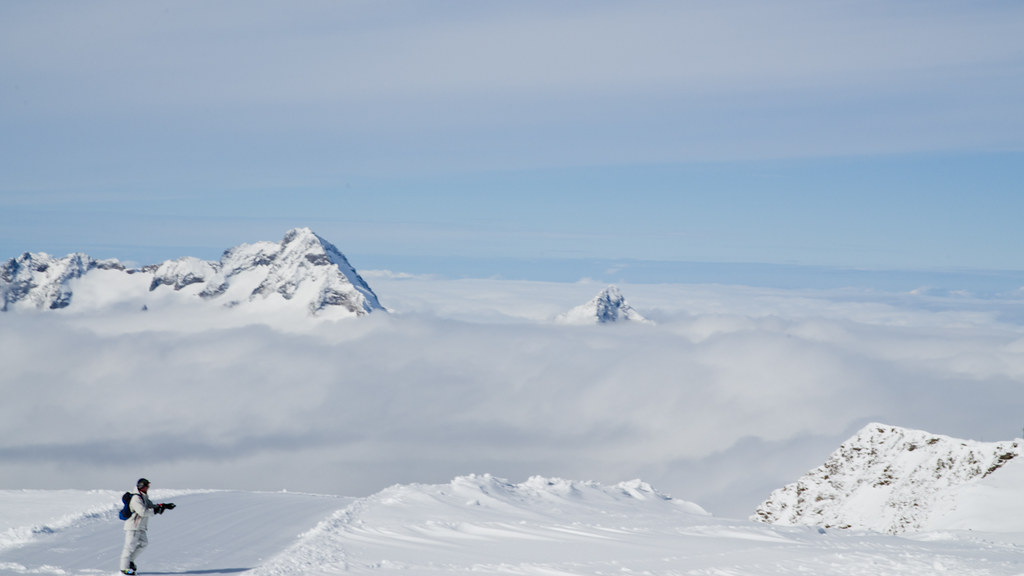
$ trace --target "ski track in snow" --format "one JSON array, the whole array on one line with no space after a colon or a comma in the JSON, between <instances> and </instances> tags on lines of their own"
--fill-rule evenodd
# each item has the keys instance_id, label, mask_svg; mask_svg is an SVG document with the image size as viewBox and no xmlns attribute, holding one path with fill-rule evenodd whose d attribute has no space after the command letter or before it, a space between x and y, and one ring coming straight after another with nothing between
<instances>
[{"instance_id":1,"label":"ski track in snow","mask_svg":"<svg viewBox=\"0 0 1024 576\"><path fill-rule=\"evenodd\" d=\"M459 477L445 485L397 485L362 499L287 493L201 492L155 494L155 501L175 500L180 506L150 521L150 545L138 559L142 574L249 574L256 576L351 574L441 575L445 574L570 575L642 574L668 576L719 576L811 574L844 576L911 575L1007 576L1024 574L1024 550L1009 536L946 531L899 536L870 532L765 525L749 521L714 518L690 502L672 499L637 481L611 486L536 477L518 485L488 475ZM97 498L119 493L78 492L77 514L65 515L60 523L33 532L28 540L0 549L0 574L78 576L115 575L124 533L113 502L97 513ZM52 517L52 510L39 510L41 491L0 493L0 527L32 517ZM60 505L75 509L73 491L53 491Z\"/></svg>"},{"instance_id":2,"label":"ski track in snow","mask_svg":"<svg viewBox=\"0 0 1024 576\"><path fill-rule=\"evenodd\" d=\"M153 502L174 501L179 507L150 519L149 545L139 557L140 572L147 574L230 574L248 571L291 545L300 534L351 500L338 497L282 493L206 492L180 493L153 491ZM19 546L0 550L0 574L33 574L78 575L116 574L124 540L123 523L117 517L121 492L111 492L108 507L103 513L87 512L60 529L45 528L37 531L30 541ZM17 498L6 492L3 499L13 509L19 508ZM34 506L35 502L27 502L22 508Z\"/></svg>"}]
</instances>

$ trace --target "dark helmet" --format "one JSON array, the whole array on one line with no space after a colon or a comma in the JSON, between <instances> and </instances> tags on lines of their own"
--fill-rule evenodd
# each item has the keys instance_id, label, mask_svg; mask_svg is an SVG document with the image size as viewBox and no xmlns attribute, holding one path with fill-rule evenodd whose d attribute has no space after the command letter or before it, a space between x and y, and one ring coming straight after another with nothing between
<instances>
[{"instance_id":1,"label":"dark helmet","mask_svg":"<svg viewBox=\"0 0 1024 576\"><path fill-rule=\"evenodd\" d=\"M137 482L137 488L142 488L150 485L150 481L145 478L140 478Z\"/></svg>"}]
</instances>

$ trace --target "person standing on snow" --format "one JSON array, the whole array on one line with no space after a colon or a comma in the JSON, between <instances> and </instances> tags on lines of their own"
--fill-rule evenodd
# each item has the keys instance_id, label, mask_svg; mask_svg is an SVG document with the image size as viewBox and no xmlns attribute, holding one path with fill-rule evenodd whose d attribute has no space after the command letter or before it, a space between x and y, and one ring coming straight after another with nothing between
<instances>
[{"instance_id":1,"label":"person standing on snow","mask_svg":"<svg viewBox=\"0 0 1024 576\"><path fill-rule=\"evenodd\" d=\"M162 514L165 510L174 508L176 504L170 503L153 504L147 495L150 483L146 478L141 478L137 481L136 490L132 494L129 507L133 515L124 522L125 542L120 561L120 572L127 575L136 575L136 568L134 560L148 543L147 529L149 515Z\"/></svg>"}]
</instances>

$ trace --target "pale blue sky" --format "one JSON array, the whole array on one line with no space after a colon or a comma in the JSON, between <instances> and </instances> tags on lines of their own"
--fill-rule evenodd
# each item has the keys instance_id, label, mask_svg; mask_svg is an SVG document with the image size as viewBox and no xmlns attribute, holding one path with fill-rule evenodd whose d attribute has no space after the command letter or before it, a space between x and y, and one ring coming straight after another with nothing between
<instances>
[{"instance_id":1,"label":"pale blue sky","mask_svg":"<svg viewBox=\"0 0 1024 576\"><path fill-rule=\"evenodd\" d=\"M358 268L430 269L449 274L494 274L505 258L518 260L516 276L575 262L641 261L750 263L917 270L995 269L1024 272L1024 33L1024 5L1016 2L489 2L305 2L297 6L268 2L113 2L0 3L0 259L35 250L61 255L74 251L144 263L187 255L213 259L236 243L279 239L289 227L308 226L340 247Z\"/></svg>"}]
</instances>

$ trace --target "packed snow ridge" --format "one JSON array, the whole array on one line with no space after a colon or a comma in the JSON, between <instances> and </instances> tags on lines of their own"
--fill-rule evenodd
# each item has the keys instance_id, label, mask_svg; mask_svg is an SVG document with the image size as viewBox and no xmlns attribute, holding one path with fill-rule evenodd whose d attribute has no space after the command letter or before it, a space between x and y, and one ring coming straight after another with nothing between
<instances>
[{"instance_id":1,"label":"packed snow ridge","mask_svg":"<svg viewBox=\"0 0 1024 576\"><path fill-rule=\"evenodd\" d=\"M990 443L962 440L920 431L873 423L865 427L839 447L823 465L811 471L795 482L775 491L757 509L752 519L774 524L866 529L894 534L917 531L940 524L941 517L956 510L966 489L991 476L1021 454L1021 442L1016 440Z\"/></svg>"},{"instance_id":2,"label":"packed snow ridge","mask_svg":"<svg viewBox=\"0 0 1024 576\"><path fill-rule=\"evenodd\" d=\"M298 228L288 231L280 243L266 241L240 245L225 251L218 263L187 257L139 268L127 268L117 260L95 260L80 252L58 259L44 253L26 253L0 266L0 294L3 311L22 309L63 309L78 303L75 296L79 291L86 294L84 306L113 301L147 302L147 296L162 296L169 291L181 295L185 301L215 303L230 308L241 306L257 308L276 304L301 305L309 314L318 315L326 311L342 311L348 315L362 316L383 309L373 291L336 247L307 228Z\"/></svg>"},{"instance_id":3,"label":"packed snow ridge","mask_svg":"<svg viewBox=\"0 0 1024 576\"><path fill-rule=\"evenodd\" d=\"M352 504L319 524L284 554L261 566L254 574L268 574L365 572L454 573L591 573L587 570L553 570L552 565L589 561L607 567L605 556L626 560L615 541L616 537L639 535L634 545L648 544L654 530L678 530L681 525L703 523L711 516L697 504L667 496L639 479L612 485L535 476L520 484L486 474L471 474L440 485L395 485ZM535 564L546 556L541 566Z\"/></svg>"},{"instance_id":4,"label":"packed snow ridge","mask_svg":"<svg viewBox=\"0 0 1024 576\"><path fill-rule=\"evenodd\" d=\"M576 307L556 318L557 322L565 324L575 324L579 325L612 323L622 321L644 323L650 322L630 306L618 288L612 284L603 290L587 303Z\"/></svg>"}]
</instances>

